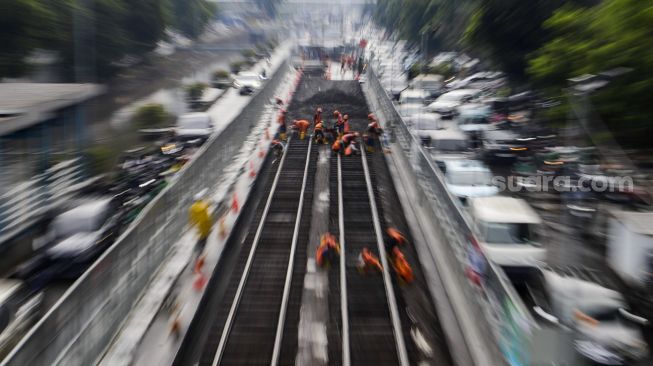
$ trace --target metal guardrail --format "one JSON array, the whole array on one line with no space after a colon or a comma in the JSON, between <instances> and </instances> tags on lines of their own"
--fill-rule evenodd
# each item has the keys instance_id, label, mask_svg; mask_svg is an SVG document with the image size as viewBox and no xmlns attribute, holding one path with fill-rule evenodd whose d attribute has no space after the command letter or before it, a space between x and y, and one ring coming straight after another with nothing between
<instances>
[{"instance_id":1,"label":"metal guardrail","mask_svg":"<svg viewBox=\"0 0 653 366\"><path fill-rule=\"evenodd\" d=\"M430 154L423 149L419 140L412 134L371 68L367 74L367 89L373 108L383 123L384 128L392 142L396 142L410 163L417 181L415 185L423 199L421 205L426 205L430 214L429 221L438 226L436 232L441 233L441 241L448 244L449 250L437 253L446 257L448 263L458 263L452 266L458 280L457 286L473 309L474 323L489 349L497 352L493 355L485 355L490 365L502 361L514 365L528 365L531 360L530 352L531 348L532 334L537 325L505 275L503 270L489 261L479 246L474 244L472 227L467 218L462 212L454 197L447 191L442 174L431 159ZM470 273L477 273L481 286L470 280Z\"/></svg>"},{"instance_id":2,"label":"metal guardrail","mask_svg":"<svg viewBox=\"0 0 653 366\"><path fill-rule=\"evenodd\" d=\"M153 199L134 222L94 264L63 296L48 313L44 316L4 361L1 365L91 365L96 364L159 267L170 253L173 246L187 225L187 210L195 193L206 187L218 182L224 170L234 158L253 127L259 122L265 106L270 103L278 86L293 70L286 58L266 84L223 132L210 138L193 159L157 197Z\"/></svg>"}]
</instances>

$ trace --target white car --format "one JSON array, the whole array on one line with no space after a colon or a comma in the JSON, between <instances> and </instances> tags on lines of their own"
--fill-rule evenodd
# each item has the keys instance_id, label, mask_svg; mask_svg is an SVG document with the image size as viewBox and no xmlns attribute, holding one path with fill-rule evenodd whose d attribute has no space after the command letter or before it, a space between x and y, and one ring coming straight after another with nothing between
<instances>
[{"instance_id":1,"label":"white car","mask_svg":"<svg viewBox=\"0 0 653 366\"><path fill-rule=\"evenodd\" d=\"M491 260L503 267L518 268L538 267L546 262L547 250L539 243L537 232L542 224L542 220L533 209L524 200L505 196L491 196L489 197L478 197L469 200L469 211L472 217L477 238Z\"/></svg>"},{"instance_id":2,"label":"white car","mask_svg":"<svg viewBox=\"0 0 653 366\"><path fill-rule=\"evenodd\" d=\"M550 304L551 311L559 322L571 328L574 333L574 349L584 357L600 365L622 365L635 363L647 357L649 352L648 347L644 340L640 327L648 324L648 320L631 313L625 300L621 293L582 279L560 275L548 270L542 270Z\"/></svg>"},{"instance_id":3,"label":"white car","mask_svg":"<svg viewBox=\"0 0 653 366\"><path fill-rule=\"evenodd\" d=\"M235 78L234 83L234 87L240 90L240 94L250 94L255 91L261 89L263 80L258 73L249 71L244 71L238 73Z\"/></svg>"},{"instance_id":4,"label":"white car","mask_svg":"<svg viewBox=\"0 0 653 366\"><path fill-rule=\"evenodd\" d=\"M485 197L497 195L499 191L498 187L492 184L492 174L489 168L484 164L478 160L458 159L451 159L447 160L439 160L435 162L443 173L448 191L458 198L461 202L466 203L467 199L481 197Z\"/></svg>"},{"instance_id":5,"label":"white car","mask_svg":"<svg viewBox=\"0 0 653 366\"><path fill-rule=\"evenodd\" d=\"M480 95L481 91L477 89L459 89L461 90L456 90L443 94L426 107L427 111L438 113L444 117L454 117L457 107L463 104L471 101L475 99Z\"/></svg>"},{"instance_id":6,"label":"white car","mask_svg":"<svg viewBox=\"0 0 653 366\"><path fill-rule=\"evenodd\" d=\"M202 112L183 114L177 121L175 129L175 135L181 139L208 138L213 132L213 122L209 114Z\"/></svg>"},{"instance_id":7,"label":"white car","mask_svg":"<svg viewBox=\"0 0 653 366\"><path fill-rule=\"evenodd\" d=\"M423 90L419 89L407 89L402 91L399 98L399 112L401 116L406 117L416 114L423 113L421 112L425 111L424 104L428 97L429 97L429 93Z\"/></svg>"},{"instance_id":8,"label":"white car","mask_svg":"<svg viewBox=\"0 0 653 366\"><path fill-rule=\"evenodd\" d=\"M482 104L472 103L470 104L464 104L457 107L457 111L458 119L457 117L458 127L463 131L469 133L479 133L493 128L490 122L491 110L489 106Z\"/></svg>"}]
</instances>

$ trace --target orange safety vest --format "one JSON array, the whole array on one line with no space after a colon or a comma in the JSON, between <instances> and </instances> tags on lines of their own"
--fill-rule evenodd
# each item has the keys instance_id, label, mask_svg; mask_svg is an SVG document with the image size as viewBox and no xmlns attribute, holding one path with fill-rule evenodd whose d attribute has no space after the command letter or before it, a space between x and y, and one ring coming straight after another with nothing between
<instances>
[{"instance_id":1,"label":"orange safety vest","mask_svg":"<svg viewBox=\"0 0 653 366\"><path fill-rule=\"evenodd\" d=\"M364 263L367 267L371 267L376 268L381 271L382 267L378 259L369 249L365 248L364 248L361 254L362 254L362 258Z\"/></svg>"}]
</instances>

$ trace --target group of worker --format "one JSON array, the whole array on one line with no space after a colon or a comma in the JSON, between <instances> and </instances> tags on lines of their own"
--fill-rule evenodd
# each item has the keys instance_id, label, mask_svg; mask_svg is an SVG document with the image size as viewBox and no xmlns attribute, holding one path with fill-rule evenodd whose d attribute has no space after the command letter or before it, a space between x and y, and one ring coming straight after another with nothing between
<instances>
[{"instance_id":1,"label":"group of worker","mask_svg":"<svg viewBox=\"0 0 653 366\"><path fill-rule=\"evenodd\" d=\"M414 277L412 269L401 250L400 246L406 246L408 242L404 235L395 228L386 228L385 245L385 249L391 264L400 279L405 283L410 283L414 281ZM340 253L340 246L335 236L330 233L322 234L316 253L316 261L319 266L324 267L331 267ZM357 260L357 268L361 274L378 273L383 271L383 267L379 259L368 247L364 247L359 254Z\"/></svg>"},{"instance_id":2,"label":"group of worker","mask_svg":"<svg viewBox=\"0 0 653 366\"><path fill-rule=\"evenodd\" d=\"M357 132L351 131L349 114L344 114L337 110L333 111L333 122L330 126L322 116L323 111L321 107L317 107L314 114L312 123L306 119L293 120L292 128L297 131L300 139L305 139L312 125L313 127L313 136L315 143L324 144L331 144L331 148L334 153L339 153L347 156L355 154L359 151L357 139L362 136ZM380 126L374 114L371 112L368 116L368 124L362 137L368 152L374 152L376 141L383 131ZM273 148L279 148L281 151L282 142L287 139L286 111L281 109L278 119L279 128L278 139L273 140Z\"/></svg>"}]
</instances>

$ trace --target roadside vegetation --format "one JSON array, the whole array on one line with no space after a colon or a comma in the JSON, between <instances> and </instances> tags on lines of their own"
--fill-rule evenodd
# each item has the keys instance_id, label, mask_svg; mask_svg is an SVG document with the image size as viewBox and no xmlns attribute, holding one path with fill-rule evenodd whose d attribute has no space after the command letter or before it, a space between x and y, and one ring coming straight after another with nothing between
<instances>
[{"instance_id":1,"label":"roadside vegetation","mask_svg":"<svg viewBox=\"0 0 653 366\"><path fill-rule=\"evenodd\" d=\"M411 0L379 0L373 14L377 23L432 54L442 51L462 51L479 58L506 73L513 86L535 89L544 96L556 98L562 102L561 106L552 110L551 119L566 119L568 112L565 90L568 86L568 79L585 74L597 74L617 68L626 68L631 71L615 79L608 86L592 95L592 100L601 118L615 134L620 142L630 145L651 145L647 138L653 131L653 104L648 101L653 91L653 35L650 28L653 23L653 4L649 1L631 0Z\"/></svg>"}]
</instances>

